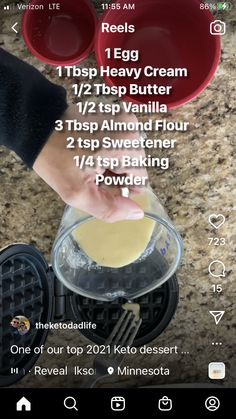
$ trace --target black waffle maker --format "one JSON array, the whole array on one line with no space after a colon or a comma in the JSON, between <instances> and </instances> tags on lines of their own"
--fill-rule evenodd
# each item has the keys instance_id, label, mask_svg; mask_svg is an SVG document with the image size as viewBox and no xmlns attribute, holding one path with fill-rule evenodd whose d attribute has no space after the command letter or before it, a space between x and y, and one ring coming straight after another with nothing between
<instances>
[{"instance_id":1,"label":"black waffle maker","mask_svg":"<svg viewBox=\"0 0 236 419\"><path fill-rule=\"evenodd\" d=\"M89 329L77 331L96 344L103 344L109 335L119 319L122 311L122 305L125 301L121 298L111 302L107 302L90 299L70 291L56 278L52 269L48 264L43 256L35 247L25 244L14 244L0 251L0 310L1 314L0 321L0 386L7 386L12 385L22 378L26 371L30 370L38 359L38 355L34 354L33 349L45 343L47 338L48 330L34 328L36 322L42 323L72 321L76 323L83 321L90 321L96 323L97 327L94 331ZM161 334L169 324L176 310L178 302L178 285L176 275L159 287L133 301L140 304L142 323L134 342L134 346L140 346L148 343ZM24 315L30 320L31 326L30 331L22 336L14 332L10 322L16 315ZM13 355L10 350L12 344L21 347L31 347L31 354L19 354Z\"/></svg>"}]
</instances>

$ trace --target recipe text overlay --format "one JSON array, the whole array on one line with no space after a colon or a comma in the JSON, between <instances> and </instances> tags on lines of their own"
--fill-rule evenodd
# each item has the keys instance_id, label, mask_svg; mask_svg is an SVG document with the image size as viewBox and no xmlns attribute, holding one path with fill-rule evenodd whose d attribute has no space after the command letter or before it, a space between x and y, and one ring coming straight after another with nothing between
<instances>
[{"instance_id":1,"label":"recipe text overlay","mask_svg":"<svg viewBox=\"0 0 236 419\"><path fill-rule=\"evenodd\" d=\"M186 132L189 128L189 122L182 120L170 120L170 115L167 104L161 102L173 93L175 80L189 77L187 68L157 68L150 65L144 66L139 65L141 59L139 50L130 50L119 48L107 48L105 52L107 60L113 60L118 66L83 67L73 66L57 67L57 76L72 79L71 93L78 110L78 117L71 119L60 119L55 122L55 130L59 132L66 132L66 148L71 150L73 164L81 170L92 169L97 172L95 182L97 184L124 186L145 186L148 180L147 176L130 173L131 169L147 169L151 167L164 171L170 168L170 159L164 151L176 148L177 142L175 132ZM111 86L100 80L108 77L118 81ZM113 176L110 172L119 173L119 176ZM159 150L157 157L155 150ZM153 82L148 82L150 77ZM165 83L170 79L170 84ZM109 169L109 177L106 173ZM145 85L143 80L148 81Z\"/></svg>"}]
</instances>

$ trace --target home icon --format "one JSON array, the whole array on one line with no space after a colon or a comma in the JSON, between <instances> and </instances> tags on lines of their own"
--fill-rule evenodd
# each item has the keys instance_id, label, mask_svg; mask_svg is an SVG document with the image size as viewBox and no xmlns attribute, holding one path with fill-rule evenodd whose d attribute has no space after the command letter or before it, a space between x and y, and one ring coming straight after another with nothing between
<instances>
[{"instance_id":1,"label":"home icon","mask_svg":"<svg viewBox=\"0 0 236 419\"><path fill-rule=\"evenodd\" d=\"M22 397L16 404L16 410L19 411L31 411L31 402L24 397Z\"/></svg>"}]
</instances>

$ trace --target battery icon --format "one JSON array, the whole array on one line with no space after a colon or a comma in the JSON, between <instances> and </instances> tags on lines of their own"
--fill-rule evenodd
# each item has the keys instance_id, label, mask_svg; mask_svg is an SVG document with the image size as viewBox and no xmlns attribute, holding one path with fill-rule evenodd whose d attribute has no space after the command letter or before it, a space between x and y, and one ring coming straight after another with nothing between
<instances>
[{"instance_id":1,"label":"battery icon","mask_svg":"<svg viewBox=\"0 0 236 419\"><path fill-rule=\"evenodd\" d=\"M221 11L227 11L231 9L232 5L231 3L227 2L220 2L218 3L217 4L217 9Z\"/></svg>"}]
</instances>

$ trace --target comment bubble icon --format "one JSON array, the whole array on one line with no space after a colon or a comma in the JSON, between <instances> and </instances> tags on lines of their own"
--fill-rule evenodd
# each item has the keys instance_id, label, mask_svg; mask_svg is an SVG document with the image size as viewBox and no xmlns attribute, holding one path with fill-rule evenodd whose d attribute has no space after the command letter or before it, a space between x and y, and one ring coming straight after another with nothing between
<instances>
[{"instance_id":1,"label":"comment bubble icon","mask_svg":"<svg viewBox=\"0 0 236 419\"><path fill-rule=\"evenodd\" d=\"M208 270L210 275L214 277L225 277L226 273L225 274L226 269L224 263L222 261L218 260L213 260L209 265Z\"/></svg>"}]
</instances>

